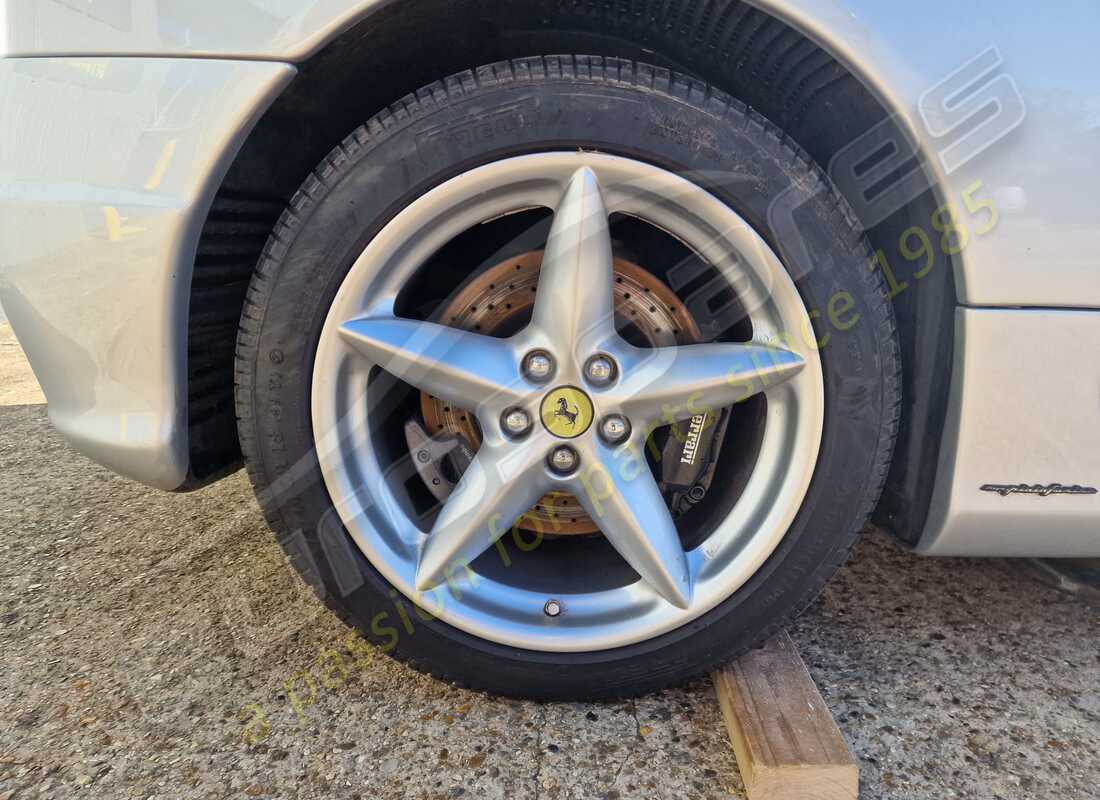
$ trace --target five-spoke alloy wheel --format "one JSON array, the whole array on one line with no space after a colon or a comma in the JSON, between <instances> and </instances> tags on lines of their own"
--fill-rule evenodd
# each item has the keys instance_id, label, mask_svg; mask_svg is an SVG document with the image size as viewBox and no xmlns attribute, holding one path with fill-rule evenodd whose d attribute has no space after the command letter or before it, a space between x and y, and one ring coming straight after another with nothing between
<instances>
[{"instance_id":1,"label":"five-spoke alloy wheel","mask_svg":"<svg viewBox=\"0 0 1100 800\"><path fill-rule=\"evenodd\" d=\"M817 456L823 416L823 389L818 353L810 343L783 334L810 329L808 315L793 283L772 251L733 210L691 182L645 163L601 154L547 153L501 160L458 176L415 201L389 224L352 266L321 335L313 382L314 427L320 450L321 468L344 522L371 562L408 597L457 627L502 644L548 650L596 650L642 641L696 617L733 593L771 553L799 508ZM670 229L696 251L717 253L743 291L759 299L748 308L756 339L746 343L709 343L657 348L634 347L615 330L613 257L609 221L612 212L632 215ZM369 289L382 283L398 289L420 266L415 257L461 232L461 227L534 206L553 209L531 320L523 329L505 339L394 315L392 298ZM374 403L385 402L372 391L369 376L373 368L476 414L484 438L480 448L428 532L399 516L360 527L370 506L399 507L396 497L378 497L388 489L367 433L356 428ZM747 400L761 391L768 396L770 418L753 480L739 502L706 540L688 552L645 456L647 439L659 428ZM478 574L475 561L548 491L575 496L610 544L640 577L635 582L597 591L554 593L564 612L547 619L544 594Z\"/></svg>"}]
</instances>

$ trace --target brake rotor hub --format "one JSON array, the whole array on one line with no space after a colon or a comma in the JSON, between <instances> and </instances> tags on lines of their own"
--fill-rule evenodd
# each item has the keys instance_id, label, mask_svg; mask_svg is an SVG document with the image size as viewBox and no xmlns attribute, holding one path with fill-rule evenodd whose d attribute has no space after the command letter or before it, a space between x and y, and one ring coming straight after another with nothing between
<instances>
[{"instance_id":1,"label":"brake rotor hub","mask_svg":"<svg viewBox=\"0 0 1100 800\"><path fill-rule=\"evenodd\" d=\"M456 328L492 335L508 335L522 327L530 318L536 292L543 251L539 250L506 259L470 280L438 314L438 321ZM675 294L666 284L632 261L617 256L614 260L615 279L614 298L617 327L625 338L638 346L662 347L702 342L702 336L696 323ZM573 495L552 493L543 497L518 523L521 528L546 534L575 535L597 533L598 528ZM444 432L462 434L476 450L483 439L474 415L425 393L421 393L421 408L427 430L433 436Z\"/></svg>"}]
</instances>

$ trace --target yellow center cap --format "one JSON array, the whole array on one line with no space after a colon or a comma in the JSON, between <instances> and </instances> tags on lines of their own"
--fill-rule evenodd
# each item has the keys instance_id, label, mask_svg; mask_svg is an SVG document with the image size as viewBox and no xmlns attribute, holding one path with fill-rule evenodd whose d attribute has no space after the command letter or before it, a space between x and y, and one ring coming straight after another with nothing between
<instances>
[{"instance_id":1,"label":"yellow center cap","mask_svg":"<svg viewBox=\"0 0 1100 800\"><path fill-rule=\"evenodd\" d=\"M584 433L591 426L594 416L593 405L588 396L578 388L570 386L563 386L550 391L544 398L541 405L540 413L543 424L550 433L561 438L574 438Z\"/></svg>"}]
</instances>

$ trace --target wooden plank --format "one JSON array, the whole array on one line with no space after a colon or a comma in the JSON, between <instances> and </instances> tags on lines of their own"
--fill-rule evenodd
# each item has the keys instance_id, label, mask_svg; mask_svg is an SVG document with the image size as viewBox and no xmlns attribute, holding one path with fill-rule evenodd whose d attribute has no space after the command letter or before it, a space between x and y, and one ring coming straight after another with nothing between
<instances>
[{"instance_id":1,"label":"wooden plank","mask_svg":"<svg viewBox=\"0 0 1100 800\"><path fill-rule=\"evenodd\" d=\"M41 404L46 402L41 389L19 344L15 337L10 325L2 321L4 317L0 316L0 406Z\"/></svg>"},{"instance_id":2,"label":"wooden plank","mask_svg":"<svg viewBox=\"0 0 1100 800\"><path fill-rule=\"evenodd\" d=\"M712 676L749 800L857 800L859 783L858 766L789 636L782 632L760 648L752 651L736 662L715 672Z\"/></svg>"}]
</instances>

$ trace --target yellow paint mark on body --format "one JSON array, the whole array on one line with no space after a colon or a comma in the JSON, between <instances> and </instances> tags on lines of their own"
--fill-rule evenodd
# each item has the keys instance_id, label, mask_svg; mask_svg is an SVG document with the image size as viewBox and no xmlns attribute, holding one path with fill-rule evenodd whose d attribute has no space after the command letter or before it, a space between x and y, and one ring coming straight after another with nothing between
<instances>
[{"instance_id":1,"label":"yellow paint mark on body","mask_svg":"<svg viewBox=\"0 0 1100 800\"><path fill-rule=\"evenodd\" d=\"M158 188L172 161L177 147L178 139L173 138L166 142L164 147L159 157L149 178L144 185L145 189L151 191Z\"/></svg>"},{"instance_id":2,"label":"yellow paint mark on body","mask_svg":"<svg viewBox=\"0 0 1100 800\"><path fill-rule=\"evenodd\" d=\"M114 242L121 241L125 236L144 231L144 228L135 226L127 226L124 224L127 218L123 217L115 206L103 206L102 208L108 241Z\"/></svg>"}]
</instances>

